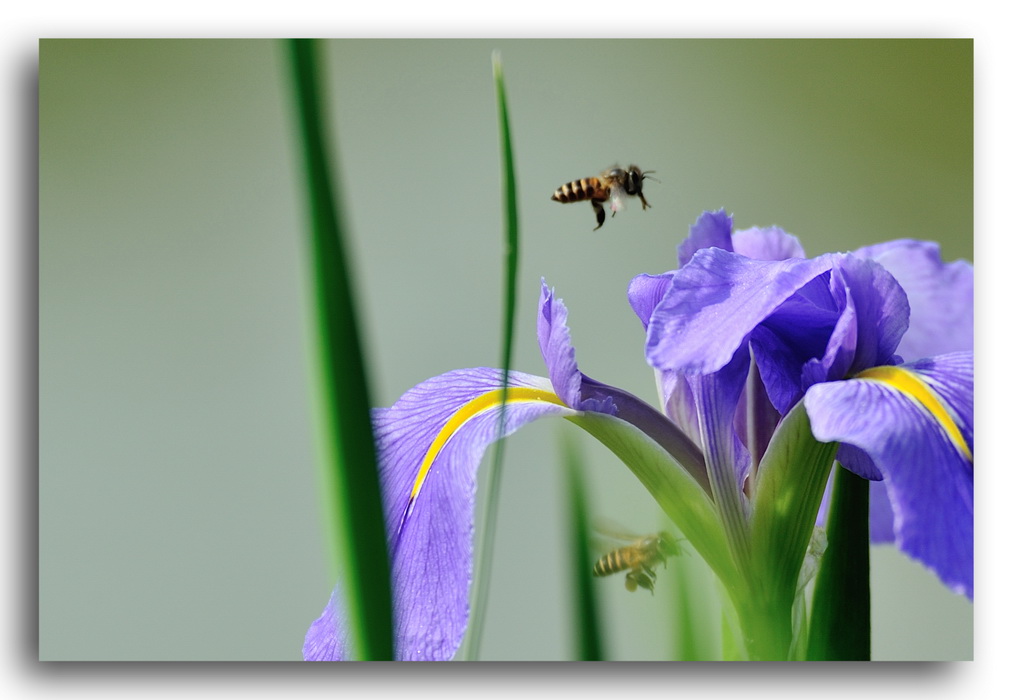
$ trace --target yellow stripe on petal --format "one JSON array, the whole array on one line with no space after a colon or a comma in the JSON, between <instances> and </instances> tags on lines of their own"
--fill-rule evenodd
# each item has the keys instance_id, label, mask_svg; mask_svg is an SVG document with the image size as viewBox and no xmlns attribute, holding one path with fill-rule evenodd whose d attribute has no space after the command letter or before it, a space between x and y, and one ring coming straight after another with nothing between
<instances>
[{"instance_id":1,"label":"yellow stripe on petal","mask_svg":"<svg viewBox=\"0 0 1012 700\"><path fill-rule=\"evenodd\" d=\"M470 419L487 410L494 408L503 402L503 389L497 389L485 393L471 400L459 408L444 425L431 444L420 466L410 495L409 504L414 501L431 467L439 453L453 434ZM507 387L505 403L509 404L540 401L562 406L567 406L556 394L545 390L526 387Z\"/></svg>"},{"instance_id":2,"label":"yellow stripe on petal","mask_svg":"<svg viewBox=\"0 0 1012 700\"><path fill-rule=\"evenodd\" d=\"M856 375L856 378L865 379L881 382L897 390L921 404L935 419L966 459L972 463L973 456L966 442L952 417L946 408L943 401L928 384L915 373L897 366L881 366L865 370Z\"/></svg>"}]
</instances>

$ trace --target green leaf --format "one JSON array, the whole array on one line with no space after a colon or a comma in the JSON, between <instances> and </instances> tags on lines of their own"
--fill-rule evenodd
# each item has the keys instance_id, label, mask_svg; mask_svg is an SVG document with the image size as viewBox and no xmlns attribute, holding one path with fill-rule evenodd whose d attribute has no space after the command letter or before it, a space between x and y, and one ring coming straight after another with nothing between
<instances>
[{"instance_id":1,"label":"green leaf","mask_svg":"<svg viewBox=\"0 0 1012 700\"><path fill-rule=\"evenodd\" d=\"M656 501L726 586L735 587L739 579L731 558L727 540L713 503L700 485L669 453L636 427L615 417L601 413L585 412L566 418L585 429L618 456L641 482Z\"/></svg>"},{"instance_id":2,"label":"green leaf","mask_svg":"<svg viewBox=\"0 0 1012 700\"><path fill-rule=\"evenodd\" d=\"M808 660L870 660L869 509L869 482L837 465L827 529L827 547L817 576L813 597L808 652Z\"/></svg>"},{"instance_id":3,"label":"green leaf","mask_svg":"<svg viewBox=\"0 0 1012 700\"><path fill-rule=\"evenodd\" d=\"M339 216L337 188L328 159L331 145L327 136L316 43L309 40L288 41L298 127L302 150L308 211L311 223L308 242L312 257L316 355L325 475L335 557L342 582L356 656L368 660L393 659L393 632L389 564L375 448L370 415L371 408L355 310L349 262L343 244L344 230Z\"/></svg>"},{"instance_id":4,"label":"green leaf","mask_svg":"<svg viewBox=\"0 0 1012 700\"><path fill-rule=\"evenodd\" d=\"M795 599L799 572L813 532L814 525L838 444L818 442L812 435L809 420L803 404L799 402L781 421L759 465L753 500L751 582L748 601L735 600L742 619L746 644L761 658L786 658L792 636L791 608Z\"/></svg>"},{"instance_id":5,"label":"green leaf","mask_svg":"<svg viewBox=\"0 0 1012 700\"><path fill-rule=\"evenodd\" d=\"M504 229L504 283L502 326L501 361L500 365L503 369L503 400L505 405L508 371L511 367L516 305L516 282L518 273L519 241L516 190L509 122L500 56L496 51L492 56L501 152ZM471 619L465 649L465 658L474 660L478 659L488 593L498 502L505 448L505 440L496 441L488 478L489 482L482 511L481 542L475 576ZM504 433L506 410L500 412L499 435Z\"/></svg>"},{"instance_id":6,"label":"green leaf","mask_svg":"<svg viewBox=\"0 0 1012 700\"><path fill-rule=\"evenodd\" d=\"M568 486L567 490L570 519L570 563L574 594L572 598L574 635L579 661L594 661L604 659L601 634L601 621L596 591L592 578L593 558L590 547L590 530L586 494L583 479L583 462L576 445L566 432L562 432L562 452Z\"/></svg>"}]
</instances>

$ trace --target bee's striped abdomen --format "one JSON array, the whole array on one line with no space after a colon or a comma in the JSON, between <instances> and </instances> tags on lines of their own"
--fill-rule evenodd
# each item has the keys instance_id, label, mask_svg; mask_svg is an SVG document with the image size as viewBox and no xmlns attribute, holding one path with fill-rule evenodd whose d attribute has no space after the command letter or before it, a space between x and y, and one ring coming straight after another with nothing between
<instances>
[{"instance_id":1,"label":"bee's striped abdomen","mask_svg":"<svg viewBox=\"0 0 1012 700\"><path fill-rule=\"evenodd\" d=\"M608 195L607 189L602 187L598 177L589 177L567 183L557 189L551 199L563 203L584 201L589 199L603 201L607 199Z\"/></svg>"},{"instance_id":2,"label":"bee's striped abdomen","mask_svg":"<svg viewBox=\"0 0 1012 700\"><path fill-rule=\"evenodd\" d=\"M606 576L617 572L626 568L630 565L624 556L625 548L621 548L610 552L597 561L594 566L592 572L594 576Z\"/></svg>"}]
</instances>

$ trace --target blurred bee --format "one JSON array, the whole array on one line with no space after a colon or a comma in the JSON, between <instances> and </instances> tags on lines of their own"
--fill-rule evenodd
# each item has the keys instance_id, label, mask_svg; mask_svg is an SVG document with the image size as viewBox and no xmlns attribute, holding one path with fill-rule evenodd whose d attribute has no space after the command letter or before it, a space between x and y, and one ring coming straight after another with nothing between
<instances>
[{"instance_id":1,"label":"blurred bee","mask_svg":"<svg viewBox=\"0 0 1012 700\"><path fill-rule=\"evenodd\" d=\"M612 550L595 563L592 572L597 577L606 576L627 570L625 585L626 589L633 593L639 586L653 593L656 576L654 569L658 564L666 564L666 558L682 554L681 545L668 533L664 531L637 539L631 544Z\"/></svg>"},{"instance_id":2,"label":"blurred bee","mask_svg":"<svg viewBox=\"0 0 1012 700\"><path fill-rule=\"evenodd\" d=\"M637 165L631 165L624 170L617 166L603 172L598 177L589 177L567 183L557 189L550 199L563 203L589 200L594 210L598 225L593 230L599 229L605 221L605 213L602 203L611 199L612 215L624 208L623 200L624 196L639 196L644 210L650 206L643 195L643 180L648 178L653 171L642 171Z\"/></svg>"}]
</instances>

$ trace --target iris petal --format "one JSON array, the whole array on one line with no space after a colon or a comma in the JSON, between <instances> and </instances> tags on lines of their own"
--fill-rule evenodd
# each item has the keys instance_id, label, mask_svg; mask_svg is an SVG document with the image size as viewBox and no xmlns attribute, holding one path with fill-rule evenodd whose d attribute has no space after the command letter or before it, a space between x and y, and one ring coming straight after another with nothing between
<instances>
[{"instance_id":1,"label":"iris petal","mask_svg":"<svg viewBox=\"0 0 1012 700\"><path fill-rule=\"evenodd\" d=\"M694 225L690 228L688 237L681 243L678 249L679 265L684 267L698 250L715 247L728 251L733 250L732 239L733 217L722 208L718 211L705 212L700 215Z\"/></svg>"},{"instance_id":2,"label":"iris petal","mask_svg":"<svg viewBox=\"0 0 1012 700\"><path fill-rule=\"evenodd\" d=\"M691 389L681 374L673 371L657 370L657 381L664 410L669 419L697 445L701 444L696 408ZM671 284L672 272L660 275L640 274L630 282L627 295L630 305L639 318L646 331L654 310L663 298Z\"/></svg>"},{"instance_id":3,"label":"iris petal","mask_svg":"<svg viewBox=\"0 0 1012 700\"><path fill-rule=\"evenodd\" d=\"M895 542L894 524L895 518L886 486L882 481L871 481L869 485L869 533L871 542L878 544Z\"/></svg>"},{"instance_id":4,"label":"iris petal","mask_svg":"<svg viewBox=\"0 0 1012 700\"><path fill-rule=\"evenodd\" d=\"M715 248L696 252L690 264L673 274L671 287L654 311L647 331L646 354L648 360L655 368L697 373L711 373L726 365L744 340L758 324L811 280L830 268L835 256L824 256L812 260L756 261Z\"/></svg>"},{"instance_id":5,"label":"iris petal","mask_svg":"<svg viewBox=\"0 0 1012 700\"><path fill-rule=\"evenodd\" d=\"M568 312L561 300L555 298L553 289L549 289L543 278L537 323L537 332L540 348L553 386L560 397L571 407L578 408L580 403L580 391L581 377L578 369L567 323Z\"/></svg>"},{"instance_id":6,"label":"iris petal","mask_svg":"<svg viewBox=\"0 0 1012 700\"><path fill-rule=\"evenodd\" d=\"M461 420L460 409L485 395L498 395L502 380L501 370L483 368L455 371L430 379L410 390L390 408L374 410L373 419L378 451L388 537L392 553L392 576L395 612L395 656L402 660L446 660L452 658L462 640L468 617L468 592L471 576L476 474L486 448L498 437L500 406L495 400ZM504 432L507 436L523 425L545 415L574 414L558 399L546 379L511 371L508 385L524 398L508 402ZM349 658L340 590L336 587L327 606L307 632L303 654L307 660L336 660ZM424 479L418 479L431 447L445 425L457 420L461 423L432 460Z\"/></svg>"},{"instance_id":7,"label":"iris petal","mask_svg":"<svg viewBox=\"0 0 1012 700\"><path fill-rule=\"evenodd\" d=\"M968 445L969 451L973 453L974 423L973 396L973 352L963 351L950 353L920 360L907 364L945 403Z\"/></svg>"},{"instance_id":8,"label":"iris petal","mask_svg":"<svg viewBox=\"0 0 1012 700\"><path fill-rule=\"evenodd\" d=\"M672 273L666 273L660 275L642 274L635 277L630 283L627 294L628 299L631 306L643 325L644 331L648 326L649 322L655 308L661 300L669 287Z\"/></svg>"},{"instance_id":9,"label":"iris petal","mask_svg":"<svg viewBox=\"0 0 1012 700\"><path fill-rule=\"evenodd\" d=\"M806 258L804 250L799 240L794 236L777 227L760 228L754 227L749 229L735 232L732 237L732 244L734 252L756 260L783 260L791 258Z\"/></svg>"},{"instance_id":10,"label":"iris petal","mask_svg":"<svg viewBox=\"0 0 1012 700\"><path fill-rule=\"evenodd\" d=\"M858 378L815 385L805 395L805 406L811 417L813 433L819 440L846 442L864 450L874 461L883 474L883 481L893 508L896 545L904 552L928 566L954 591L973 597L973 464L931 411L907 394L884 382ZM972 382L966 383L965 357L951 355L934 360L932 384L965 405L972 400Z\"/></svg>"},{"instance_id":11,"label":"iris petal","mask_svg":"<svg viewBox=\"0 0 1012 700\"><path fill-rule=\"evenodd\" d=\"M938 243L903 239L859 249L854 254L875 260L894 276L906 292L910 306L910 326L896 351L908 361L957 351L973 349L973 267L964 260L943 264Z\"/></svg>"},{"instance_id":12,"label":"iris petal","mask_svg":"<svg viewBox=\"0 0 1012 700\"><path fill-rule=\"evenodd\" d=\"M909 324L909 305L904 291L892 275L877 263L860 259L852 255L845 255L840 258L834 267L831 278L831 292L842 302L842 289L846 290L853 302L854 322L857 327L852 361L846 364L845 371L855 371L892 362L895 351ZM829 379L836 379L844 375L830 373Z\"/></svg>"},{"instance_id":13,"label":"iris petal","mask_svg":"<svg viewBox=\"0 0 1012 700\"><path fill-rule=\"evenodd\" d=\"M692 389L698 412L698 420L707 472L715 500L733 546L743 552L746 545L746 503L742 488L750 463L747 450L734 431L736 409L749 371L750 357L747 347L742 344L734 354L731 361L717 372L701 375L686 375L686 381Z\"/></svg>"}]
</instances>

